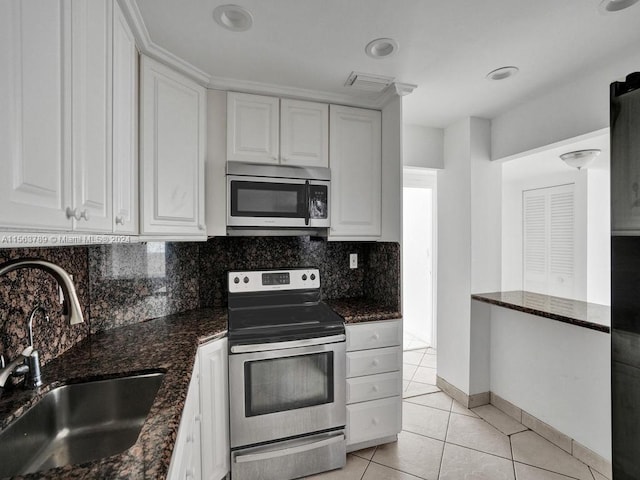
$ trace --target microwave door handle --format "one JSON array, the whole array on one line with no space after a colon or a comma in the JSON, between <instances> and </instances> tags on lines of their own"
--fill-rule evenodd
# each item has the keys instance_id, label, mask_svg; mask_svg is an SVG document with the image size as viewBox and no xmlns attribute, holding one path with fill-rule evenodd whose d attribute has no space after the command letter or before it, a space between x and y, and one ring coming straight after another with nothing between
<instances>
[{"instance_id":1,"label":"microwave door handle","mask_svg":"<svg viewBox=\"0 0 640 480\"><path fill-rule=\"evenodd\" d=\"M310 184L309 180L305 180L305 196L304 200L305 208L305 226L308 226L310 221L310 208L311 210L310 201Z\"/></svg>"}]
</instances>

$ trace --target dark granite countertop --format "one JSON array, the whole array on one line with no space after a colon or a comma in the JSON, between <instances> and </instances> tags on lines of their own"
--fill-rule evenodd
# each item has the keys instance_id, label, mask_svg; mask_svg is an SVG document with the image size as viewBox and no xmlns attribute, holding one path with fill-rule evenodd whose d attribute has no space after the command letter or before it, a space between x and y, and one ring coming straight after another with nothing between
<instances>
[{"instance_id":1,"label":"dark granite countertop","mask_svg":"<svg viewBox=\"0 0 640 480\"><path fill-rule=\"evenodd\" d=\"M167 473L183 410L198 345L226 333L227 325L226 309L200 309L118 328L90 336L42 368L44 386L36 391L17 389L3 393L0 399L0 428L4 428L12 420L21 414L51 389L64 384L124 376L135 373L163 371L165 376L136 443L123 453L84 464L63 467L15 478L44 479L164 479Z\"/></svg>"},{"instance_id":2,"label":"dark granite countertop","mask_svg":"<svg viewBox=\"0 0 640 480\"><path fill-rule=\"evenodd\" d=\"M346 324L372 321L383 320L397 319L401 318L401 313L396 308L385 305L368 298L359 297L357 298L347 298L326 300L326 303L338 314L343 318Z\"/></svg>"},{"instance_id":3,"label":"dark granite countertop","mask_svg":"<svg viewBox=\"0 0 640 480\"><path fill-rule=\"evenodd\" d=\"M477 294L470 295L472 299L538 316L547 318L607 333L610 333L610 307L603 305L559 297L545 295L524 291L508 291Z\"/></svg>"}]
</instances>

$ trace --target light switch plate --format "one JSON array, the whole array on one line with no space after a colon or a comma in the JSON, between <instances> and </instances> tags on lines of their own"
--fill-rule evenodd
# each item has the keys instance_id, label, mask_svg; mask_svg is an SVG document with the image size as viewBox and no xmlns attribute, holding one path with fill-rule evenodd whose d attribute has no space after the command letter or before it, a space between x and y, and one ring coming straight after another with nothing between
<instances>
[{"instance_id":1,"label":"light switch plate","mask_svg":"<svg viewBox=\"0 0 640 480\"><path fill-rule=\"evenodd\" d=\"M350 268L353 269L357 269L358 267L358 254L356 253L351 253L349 257L350 263Z\"/></svg>"}]
</instances>

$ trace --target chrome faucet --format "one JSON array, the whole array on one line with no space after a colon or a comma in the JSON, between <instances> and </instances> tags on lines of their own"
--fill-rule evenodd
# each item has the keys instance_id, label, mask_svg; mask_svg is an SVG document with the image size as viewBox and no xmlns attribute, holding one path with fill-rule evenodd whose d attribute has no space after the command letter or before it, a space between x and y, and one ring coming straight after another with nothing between
<instances>
[{"instance_id":1,"label":"chrome faucet","mask_svg":"<svg viewBox=\"0 0 640 480\"><path fill-rule=\"evenodd\" d=\"M25 268L32 268L45 271L55 278L63 293L63 314L69 321L71 325L83 323L84 321L76 291L70 276L64 269L53 263L40 259L21 258L8 261L0 265L0 276L15 270ZM26 385L32 388L41 385L39 357L38 353L33 347L33 320L35 315L39 310L43 310L48 321L48 316L42 306L37 306L30 312L28 320L29 336L30 345L24 349L22 353L5 367L3 357L0 363L0 389L4 388L9 377L26 375Z\"/></svg>"},{"instance_id":2,"label":"chrome faucet","mask_svg":"<svg viewBox=\"0 0 640 480\"><path fill-rule=\"evenodd\" d=\"M81 308L78 299L76 291L70 276L63 268L53 263L41 259L29 258L21 258L8 261L0 265L0 276L15 270L23 268L32 268L45 271L55 278L63 292L63 315L68 318L71 325L82 323L84 322Z\"/></svg>"}]
</instances>

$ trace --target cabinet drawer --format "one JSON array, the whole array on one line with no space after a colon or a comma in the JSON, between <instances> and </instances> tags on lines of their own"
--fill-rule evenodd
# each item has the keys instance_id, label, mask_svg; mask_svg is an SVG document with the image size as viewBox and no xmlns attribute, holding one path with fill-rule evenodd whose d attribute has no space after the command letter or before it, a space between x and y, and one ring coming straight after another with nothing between
<instances>
[{"instance_id":1,"label":"cabinet drawer","mask_svg":"<svg viewBox=\"0 0 640 480\"><path fill-rule=\"evenodd\" d=\"M347 385L346 400L348 404L401 395L402 389L402 377L401 372L394 372L347 379Z\"/></svg>"},{"instance_id":2,"label":"cabinet drawer","mask_svg":"<svg viewBox=\"0 0 640 480\"><path fill-rule=\"evenodd\" d=\"M402 401L400 396L349 405L347 405L347 423L346 427L347 435L347 445L350 445L386 437L397 434L401 430L402 420L401 422Z\"/></svg>"},{"instance_id":3,"label":"cabinet drawer","mask_svg":"<svg viewBox=\"0 0 640 480\"><path fill-rule=\"evenodd\" d=\"M347 352L347 363L346 374L347 378L397 371L401 370L402 360L402 351L401 347L386 348L367 350L352 352Z\"/></svg>"},{"instance_id":4,"label":"cabinet drawer","mask_svg":"<svg viewBox=\"0 0 640 480\"><path fill-rule=\"evenodd\" d=\"M346 325L347 344L346 345L347 351L352 351L376 348L395 346L402 344L402 329L400 320L395 320L391 321L369 322L360 324Z\"/></svg>"}]
</instances>

